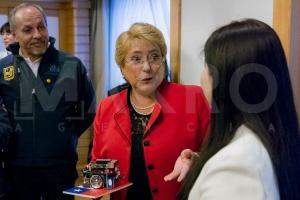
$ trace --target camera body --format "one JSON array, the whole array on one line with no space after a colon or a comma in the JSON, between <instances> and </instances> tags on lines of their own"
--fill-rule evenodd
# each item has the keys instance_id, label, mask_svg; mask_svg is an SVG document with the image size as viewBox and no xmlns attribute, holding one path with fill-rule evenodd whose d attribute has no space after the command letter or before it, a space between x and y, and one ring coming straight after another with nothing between
<instances>
[{"instance_id":1,"label":"camera body","mask_svg":"<svg viewBox=\"0 0 300 200\"><path fill-rule=\"evenodd\" d=\"M118 160L108 159L98 159L94 162L92 162L87 165L82 171L84 176L84 181L83 186L93 188L101 188L106 187L107 189L111 189L113 188L116 181L118 181L120 174Z\"/></svg>"}]
</instances>

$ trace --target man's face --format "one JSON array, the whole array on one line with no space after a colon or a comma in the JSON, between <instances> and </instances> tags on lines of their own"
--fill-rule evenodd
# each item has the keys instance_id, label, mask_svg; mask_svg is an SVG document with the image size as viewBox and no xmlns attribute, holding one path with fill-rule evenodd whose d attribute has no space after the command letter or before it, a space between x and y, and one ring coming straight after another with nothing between
<instances>
[{"instance_id":1,"label":"man's face","mask_svg":"<svg viewBox=\"0 0 300 200\"><path fill-rule=\"evenodd\" d=\"M18 10L15 15L15 25L16 25L14 33L16 40L19 42L22 54L26 57L28 57L33 61L41 57L45 52L48 46L49 37L47 28L46 23L41 12L34 7L26 7Z\"/></svg>"}]
</instances>

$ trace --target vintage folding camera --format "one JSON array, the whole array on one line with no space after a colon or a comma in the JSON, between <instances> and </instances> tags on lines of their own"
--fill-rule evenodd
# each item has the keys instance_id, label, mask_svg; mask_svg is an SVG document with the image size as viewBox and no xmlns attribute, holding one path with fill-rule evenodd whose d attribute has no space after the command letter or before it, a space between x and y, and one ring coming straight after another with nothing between
<instances>
[{"instance_id":1,"label":"vintage folding camera","mask_svg":"<svg viewBox=\"0 0 300 200\"><path fill-rule=\"evenodd\" d=\"M118 180L120 176L120 172L118 162L118 160L106 159L98 159L94 162L92 162L85 167L82 171L84 176L84 181L83 185L84 187L95 188L101 188L105 187L108 189L112 189Z\"/></svg>"}]
</instances>

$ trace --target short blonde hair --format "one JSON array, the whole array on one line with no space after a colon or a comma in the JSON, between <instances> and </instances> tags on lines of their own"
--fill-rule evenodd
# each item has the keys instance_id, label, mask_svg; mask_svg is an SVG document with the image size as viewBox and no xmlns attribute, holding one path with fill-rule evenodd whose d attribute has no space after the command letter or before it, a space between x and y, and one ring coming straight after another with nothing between
<instances>
[{"instance_id":1,"label":"short blonde hair","mask_svg":"<svg viewBox=\"0 0 300 200\"><path fill-rule=\"evenodd\" d=\"M167 49L165 40L161 31L154 26L150 24L146 23L134 23L129 29L129 30L124 32L120 34L116 41L115 58L116 63L120 66L124 66L125 58L127 54L130 47L131 43L134 39L143 39L149 41L150 43L158 45L161 51L163 59L164 58L166 57Z\"/></svg>"}]
</instances>

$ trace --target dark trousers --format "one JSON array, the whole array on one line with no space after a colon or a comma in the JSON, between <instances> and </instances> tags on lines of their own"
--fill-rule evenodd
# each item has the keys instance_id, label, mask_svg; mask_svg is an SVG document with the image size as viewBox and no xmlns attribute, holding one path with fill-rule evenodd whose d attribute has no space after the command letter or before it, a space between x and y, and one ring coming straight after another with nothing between
<instances>
[{"instance_id":1,"label":"dark trousers","mask_svg":"<svg viewBox=\"0 0 300 200\"><path fill-rule=\"evenodd\" d=\"M0 159L0 165L1 163L0 168L0 200L8 200L8 195L10 187L9 188L9 183L7 178L7 174L5 170L7 170L4 167L4 161L3 163Z\"/></svg>"},{"instance_id":2,"label":"dark trousers","mask_svg":"<svg viewBox=\"0 0 300 200\"><path fill-rule=\"evenodd\" d=\"M12 198L10 199L23 200L72 200L75 198L70 195L66 195L62 193L63 190L68 189L74 187L75 181L78 176L75 165L57 165L59 166L36 167L10 166L10 174L12 190Z\"/></svg>"}]
</instances>

